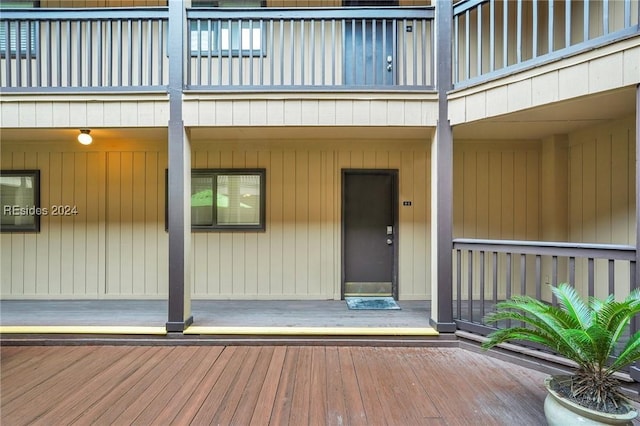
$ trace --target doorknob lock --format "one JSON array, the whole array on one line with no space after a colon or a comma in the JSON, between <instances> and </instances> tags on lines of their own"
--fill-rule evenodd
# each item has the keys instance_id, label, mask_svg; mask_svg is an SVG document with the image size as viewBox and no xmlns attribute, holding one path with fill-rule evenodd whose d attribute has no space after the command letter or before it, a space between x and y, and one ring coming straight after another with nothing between
<instances>
[{"instance_id":1,"label":"doorknob lock","mask_svg":"<svg viewBox=\"0 0 640 426\"><path fill-rule=\"evenodd\" d=\"M388 246L389 245L392 245L393 241L391 238L387 238L386 242Z\"/></svg>"}]
</instances>

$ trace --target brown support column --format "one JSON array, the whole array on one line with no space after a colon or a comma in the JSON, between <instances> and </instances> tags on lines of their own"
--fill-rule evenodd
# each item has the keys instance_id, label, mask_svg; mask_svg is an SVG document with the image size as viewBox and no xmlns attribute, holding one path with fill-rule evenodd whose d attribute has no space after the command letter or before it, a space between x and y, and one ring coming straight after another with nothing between
<instances>
[{"instance_id":1,"label":"brown support column","mask_svg":"<svg viewBox=\"0 0 640 426\"><path fill-rule=\"evenodd\" d=\"M168 294L168 319L166 326L167 332L182 332L194 321L191 315L190 286L191 217L190 213L191 173L190 165L191 157L190 143L184 128L182 105L184 42L186 23L186 10L183 1L169 1L169 29L168 46L169 68L169 102L170 112L168 128L168 204L169 263L168 268L169 285Z\"/></svg>"},{"instance_id":2,"label":"brown support column","mask_svg":"<svg viewBox=\"0 0 640 426\"><path fill-rule=\"evenodd\" d=\"M636 288L640 287L640 202L640 83L636 87L636 104L635 137L635 184L636 232L636 242L635 240L636 252L635 267L631 271L631 287ZM640 381L640 364L637 362L630 367L630 375L636 382ZM631 332L634 333L640 330L640 318L635 317L631 325Z\"/></svg>"},{"instance_id":3,"label":"brown support column","mask_svg":"<svg viewBox=\"0 0 640 426\"><path fill-rule=\"evenodd\" d=\"M453 6L451 0L437 0L436 5L436 58L437 64L436 77L439 105L439 112L435 136L432 141L431 160L432 164L431 229L431 243L432 293L430 322L439 332L454 332L457 327L453 321L452 288L452 240L453 218L453 140L452 131L448 118L448 104L447 93L452 87L452 30Z\"/></svg>"},{"instance_id":4,"label":"brown support column","mask_svg":"<svg viewBox=\"0 0 640 426\"><path fill-rule=\"evenodd\" d=\"M636 182L635 194L636 198L636 257L635 280L635 287L640 287L639 280L640 282L640 83L636 87L636 109L635 136L636 162L635 160L636 168L635 170Z\"/></svg>"}]
</instances>

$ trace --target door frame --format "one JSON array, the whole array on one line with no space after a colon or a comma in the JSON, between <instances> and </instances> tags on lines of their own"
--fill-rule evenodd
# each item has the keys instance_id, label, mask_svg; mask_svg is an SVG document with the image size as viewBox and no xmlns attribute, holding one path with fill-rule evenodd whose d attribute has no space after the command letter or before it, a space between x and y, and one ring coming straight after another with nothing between
<instances>
[{"instance_id":1,"label":"door frame","mask_svg":"<svg viewBox=\"0 0 640 426\"><path fill-rule=\"evenodd\" d=\"M392 181L392 186L391 190L392 198L393 231L392 278L392 296L394 300L398 300L398 276L399 254L399 177L399 173L398 169L361 169L343 168L341 171L341 192L340 196L341 204L341 221L340 225L341 231L341 276L340 297L343 301L345 297L346 262L345 239L346 232L345 225L346 204L344 199L345 195L346 175L365 175L370 174L390 176Z\"/></svg>"}]
</instances>

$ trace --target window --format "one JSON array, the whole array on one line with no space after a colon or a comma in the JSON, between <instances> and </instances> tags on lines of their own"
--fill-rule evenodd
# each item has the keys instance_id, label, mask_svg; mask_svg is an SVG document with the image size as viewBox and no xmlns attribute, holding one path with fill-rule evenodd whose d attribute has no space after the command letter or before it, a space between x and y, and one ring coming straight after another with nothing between
<instances>
[{"instance_id":1,"label":"window","mask_svg":"<svg viewBox=\"0 0 640 426\"><path fill-rule=\"evenodd\" d=\"M192 56L202 55L206 56L210 55L255 56L263 55L263 34L264 28L259 21L241 20L218 20L203 19L190 21L190 48ZM262 6L262 0L220 0L218 1L194 1L193 6L204 6L226 8L258 8Z\"/></svg>"},{"instance_id":2,"label":"window","mask_svg":"<svg viewBox=\"0 0 640 426\"><path fill-rule=\"evenodd\" d=\"M191 187L191 220L192 230L208 231L215 230L265 230L265 169L193 169Z\"/></svg>"},{"instance_id":3,"label":"window","mask_svg":"<svg viewBox=\"0 0 640 426\"><path fill-rule=\"evenodd\" d=\"M48 214L45 210L40 208L40 203L39 182L40 174L38 170L22 170L20 171L0 171L0 196L2 212L0 224L0 230L3 232L38 232L40 228L40 216Z\"/></svg>"},{"instance_id":4,"label":"window","mask_svg":"<svg viewBox=\"0 0 640 426\"><path fill-rule=\"evenodd\" d=\"M2 20L0 23L0 56L7 57L7 41L9 45L9 55L16 57L19 43L20 56L27 57L27 49L29 49L29 56L36 56L36 45L38 38L38 26L36 21L16 21ZM0 0L0 9L14 9L33 8L39 6L39 2L29 1L18 1ZM17 34L21 35L18 38Z\"/></svg>"}]
</instances>

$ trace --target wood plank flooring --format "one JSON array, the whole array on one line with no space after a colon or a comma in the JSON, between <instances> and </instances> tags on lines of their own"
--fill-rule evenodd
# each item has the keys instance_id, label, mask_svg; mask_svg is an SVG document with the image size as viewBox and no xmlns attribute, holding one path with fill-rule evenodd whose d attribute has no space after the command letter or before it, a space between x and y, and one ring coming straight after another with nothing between
<instances>
[{"instance_id":1,"label":"wood plank flooring","mask_svg":"<svg viewBox=\"0 0 640 426\"><path fill-rule=\"evenodd\" d=\"M349 310L345 301L333 300L195 300L191 302L195 326L279 327L429 327L430 305L428 301L399 301L400 310ZM62 326L159 326L164 327L167 320L167 302L160 300L0 300L0 324L7 326L49 325Z\"/></svg>"},{"instance_id":2,"label":"wood plank flooring","mask_svg":"<svg viewBox=\"0 0 640 426\"><path fill-rule=\"evenodd\" d=\"M0 348L0 423L4 425L187 425L403 425L544 425L543 402L545 391L542 384L545 374L459 348L424 348L321 346L147 346L50 346L20 347L5 346Z\"/></svg>"}]
</instances>

